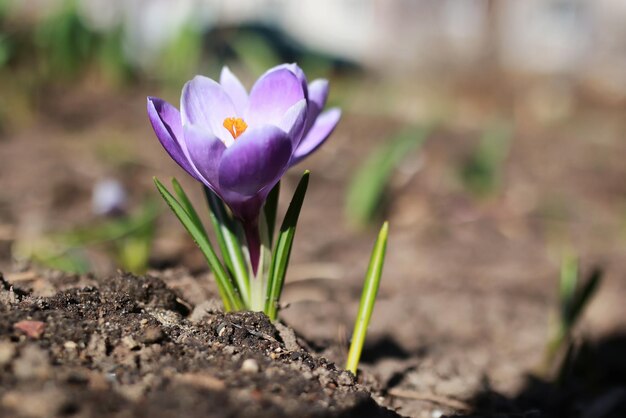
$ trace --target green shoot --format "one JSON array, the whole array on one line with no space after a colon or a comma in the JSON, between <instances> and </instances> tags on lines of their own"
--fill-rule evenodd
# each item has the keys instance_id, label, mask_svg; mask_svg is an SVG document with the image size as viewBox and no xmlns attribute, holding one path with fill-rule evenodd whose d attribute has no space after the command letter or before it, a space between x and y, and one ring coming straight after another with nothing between
<instances>
[{"instance_id":1,"label":"green shoot","mask_svg":"<svg viewBox=\"0 0 626 418\"><path fill-rule=\"evenodd\" d=\"M272 321L276 320L278 309L278 304L284 283L297 223L308 185L310 171L306 170L304 173L294 193L292 200L286 213L278 235L270 267L265 311Z\"/></svg>"},{"instance_id":2,"label":"green shoot","mask_svg":"<svg viewBox=\"0 0 626 418\"><path fill-rule=\"evenodd\" d=\"M396 167L414 150L423 144L431 129L422 127L413 127L398 134L389 140L388 144L373 152L357 171L348 188L346 200L346 213L350 221L358 225L364 225L371 222L382 206L389 181Z\"/></svg>"},{"instance_id":3,"label":"green shoot","mask_svg":"<svg viewBox=\"0 0 626 418\"><path fill-rule=\"evenodd\" d=\"M356 320L346 365L346 369L356 375L359 362L371 316L373 311L376 298L380 283L385 256L388 232L388 222L385 222L380 231L376 242L373 249L362 293L358 314Z\"/></svg>"},{"instance_id":4,"label":"green shoot","mask_svg":"<svg viewBox=\"0 0 626 418\"><path fill-rule=\"evenodd\" d=\"M181 185L175 178L172 178L171 182L175 193L180 203L188 214L191 219L196 225L199 230L206 236L206 231L199 216L196 211Z\"/></svg>"},{"instance_id":5,"label":"green shoot","mask_svg":"<svg viewBox=\"0 0 626 418\"><path fill-rule=\"evenodd\" d=\"M206 187L204 187L205 194L209 205L209 212L210 216L221 252L226 265L234 278L244 303L248 306L250 299L250 282L247 265L241 247L240 241L237 235L236 225L231 215L222 201L214 192Z\"/></svg>"},{"instance_id":6,"label":"green shoot","mask_svg":"<svg viewBox=\"0 0 626 418\"><path fill-rule=\"evenodd\" d=\"M121 239L116 240L112 239L115 249L116 257L120 266L124 269L137 274L145 273L147 269L156 227L156 218L159 212L155 201L147 200L138 215L131 215L126 219L122 219L122 224L129 227L125 234L120 234Z\"/></svg>"},{"instance_id":7,"label":"green shoot","mask_svg":"<svg viewBox=\"0 0 626 418\"><path fill-rule=\"evenodd\" d=\"M581 284L577 257L565 256L562 261L560 273L559 290L559 311L558 322L554 328L546 350L545 367L546 372L553 368L555 362L561 355L565 349L570 350L573 331L585 309L591 301L602 281L602 272L598 269L593 270L585 281ZM560 368L567 367L567 356L561 363Z\"/></svg>"},{"instance_id":8,"label":"green shoot","mask_svg":"<svg viewBox=\"0 0 626 418\"><path fill-rule=\"evenodd\" d=\"M125 215L117 218L98 221L88 226L79 227L68 231L59 232L28 242L18 242L14 250L18 257L31 258L37 262L52 268L79 273L85 273L93 268L87 249L92 248L101 248L114 258L119 267L137 274L143 273L147 270L149 257L154 237L156 222L159 210L154 200L148 198L137 212Z\"/></svg>"},{"instance_id":9,"label":"green shoot","mask_svg":"<svg viewBox=\"0 0 626 418\"><path fill-rule=\"evenodd\" d=\"M236 221L221 199L212 191L205 187L205 193L209 207L209 213L224 262L220 261L212 246L207 233L195 209L178 181L171 180L177 199L155 178L157 188L172 210L200 248L214 273L221 297L227 310L253 309L265 312L273 320L277 319L278 303L284 283L297 223L308 185L309 172L305 171L297 187L278 234L274 251L271 244L278 205L279 184L272 190L262 213L259 226L262 244L261 259L256 277L253 277L249 258L242 244Z\"/></svg>"},{"instance_id":10,"label":"green shoot","mask_svg":"<svg viewBox=\"0 0 626 418\"><path fill-rule=\"evenodd\" d=\"M461 168L461 179L468 190L478 196L486 196L495 192L500 185L502 174L502 166L508 154L512 133L509 127L500 123L488 128L484 133L477 148Z\"/></svg>"},{"instance_id":11,"label":"green shoot","mask_svg":"<svg viewBox=\"0 0 626 418\"><path fill-rule=\"evenodd\" d=\"M219 260L202 225L198 223L198 218L188 213L184 206L180 204L158 179L154 178L155 185L162 196L167 203L194 240L204 255L215 276L220 295L227 311L244 309L244 305L229 276Z\"/></svg>"},{"instance_id":12,"label":"green shoot","mask_svg":"<svg viewBox=\"0 0 626 418\"><path fill-rule=\"evenodd\" d=\"M268 236L270 249L272 247L275 231L275 227L277 216L278 203L279 199L280 191L280 180L270 192L265 203L264 208L265 219L267 224Z\"/></svg>"}]
</instances>

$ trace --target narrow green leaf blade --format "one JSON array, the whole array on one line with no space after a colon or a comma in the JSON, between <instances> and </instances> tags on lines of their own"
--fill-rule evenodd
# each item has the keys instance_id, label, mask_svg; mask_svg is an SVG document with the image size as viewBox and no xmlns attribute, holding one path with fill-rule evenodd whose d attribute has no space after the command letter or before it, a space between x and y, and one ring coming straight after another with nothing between
<instances>
[{"instance_id":1,"label":"narrow green leaf blade","mask_svg":"<svg viewBox=\"0 0 626 418\"><path fill-rule=\"evenodd\" d=\"M487 128L484 132L481 138L478 146L460 168L460 173L461 179L467 189L474 194L479 197L489 196L498 190L502 180L503 165L509 153L513 130L507 124L501 121L498 121Z\"/></svg>"},{"instance_id":2,"label":"narrow green leaf blade","mask_svg":"<svg viewBox=\"0 0 626 418\"><path fill-rule=\"evenodd\" d=\"M392 175L394 170L409 153L423 144L427 138L430 128L414 127L401 132L389 140L389 143L374 151L359 168L353 177L348 187L346 199L346 214L350 221L358 225L367 224L376 214L382 203L387 185Z\"/></svg>"},{"instance_id":3,"label":"narrow green leaf blade","mask_svg":"<svg viewBox=\"0 0 626 418\"><path fill-rule=\"evenodd\" d=\"M603 278L603 272L599 269L594 269L590 276L584 284L575 294L571 303L569 322L570 326L574 326L579 319L586 306L588 305L595 294Z\"/></svg>"},{"instance_id":4,"label":"narrow green leaf blade","mask_svg":"<svg viewBox=\"0 0 626 418\"><path fill-rule=\"evenodd\" d=\"M570 254L565 254L562 259L560 271L559 292L561 315L561 320L564 328L568 328L571 323L570 319L572 315L572 309L579 278L578 265L578 258Z\"/></svg>"},{"instance_id":5,"label":"narrow green leaf blade","mask_svg":"<svg viewBox=\"0 0 626 418\"><path fill-rule=\"evenodd\" d=\"M292 246L295 235L297 223L308 185L310 172L307 169L302 176L293 196L282 224L276 241L276 245L273 253L269 273L268 293L266 301L265 311L272 321L276 320L278 309L278 304L284 283Z\"/></svg>"},{"instance_id":6,"label":"narrow green leaf blade","mask_svg":"<svg viewBox=\"0 0 626 418\"><path fill-rule=\"evenodd\" d=\"M206 199L209 206L209 214L224 261L228 269L233 272L232 262L221 226L228 228L230 223L229 217L218 196L211 190L205 186L203 188Z\"/></svg>"},{"instance_id":7,"label":"narrow green leaf blade","mask_svg":"<svg viewBox=\"0 0 626 418\"><path fill-rule=\"evenodd\" d=\"M346 369L356 375L358 366L368 327L374 307L375 302L380 283L385 256L388 233L388 222L385 222L380 231L372 253L362 293L358 314L356 320L346 366Z\"/></svg>"},{"instance_id":8,"label":"narrow green leaf blade","mask_svg":"<svg viewBox=\"0 0 626 418\"><path fill-rule=\"evenodd\" d=\"M191 202L184 190L176 178L172 178L171 183L181 205L186 211L191 219L202 232L206 235L206 230L205 230L201 220Z\"/></svg>"},{"instance_id":9,"label":"narrow green leaf blade","mask_svg":"<svg viewBox=\"0 0 626 418\"><path fill-rule=\"evenodd\" d=\"M220 294L224 303L226 310L239 310L243 308L243 304L232 283L214 251L208 238L205 232L200 229L191 216L158 179L154 178L155 185L162 196L183 225L195 241L202 252L214 273Z\"/></svg>"},{"instance_id":10,"label":"narrow green leaf blade","mask_svg":"<svg viewBox=\"0 0 626 418\"><path fill-rule=\"evenodd\" d=\"M242 247L236 232L236 227L235 223L222 200L209 188L204 187L205 195L210 209L209 213L215 232L222 255L227 266L235 280L237 287L245 305L249 307L250 293L250 281L248 273L248 268L242 251Z\"/></svg>"},{"instance_id":11,"label":"narrow green leaf blade","mask_svg":"<svg viewBox=\"0 0 626 418\"><path fill-rule=\"evenodd\" d=\"M270 192L267 198L265 203L264 208L265 217L267 225L269 241L270 248L272 248L275 231L275 227L277 215L278 204L280 192L280 180Z\"/></svg>"}]
</instances>

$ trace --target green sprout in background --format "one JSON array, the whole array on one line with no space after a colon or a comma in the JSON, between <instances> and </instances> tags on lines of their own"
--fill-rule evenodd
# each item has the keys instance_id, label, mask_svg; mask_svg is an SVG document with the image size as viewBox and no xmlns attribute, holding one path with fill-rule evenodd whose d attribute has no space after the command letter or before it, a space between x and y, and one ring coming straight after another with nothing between
<instances>
[{"instance_id":1,"label":"green sprout in background","mask_svg":"<svg viewBox=\"0 0 626 418\"><path fill-rule=\"evenodd\" d=\"M166 85L170 87L179 86L181 82L185 81L188 74L192 73L199 67L202 54L202 32L197 28L187 24L180 32L163 50L157 63L155 72L160 75Z\"/></svg>"},{"instance_id":2,"label":"green sprout in background","mask_svg":"<svg viewBox=\"0 0 626 418\"><path fill-rule=\"evenodd\" d=\"M36 242L28 242L28 248L23 244L17 246L17 252L20 257L28 258L48 267L76 273L85 273L91 270L92 266L87 253L87 249L97 247L104 247L111 255L120 268L138 274L145 273L148 267L149 257L155 234L156 222L159 211L156 202L152 200L146 200L141 208L135 213L101 221L92 226L79 228L69 231L49 235Z\"/></svg>"},{"instance_id":3,"label":"green sprout in background","mask_svg":"<svg viewBox=\"0 0 626 418\"><path fill-rule=\"evenodd\" d=\"M385 145L374 151L358 169L352 178L347 191L345 210L347 218L356 225L365 225L371 222L381 210L384 205L390 179L395 169L413 152L423 145L432 128L418 127L412 127L391 137Z\"/></svg>"},{"instance_id":4,"label":"green sprout in background","mask_svg":"<svg viewBox=\"0 0 626 418\"><path fill-rule=\"evenodd\" d=\"M0 33L0 69L6 65L9 62L12 51L12 46L8 37L6 34Z\"/></svg>"},{"instance_id":5,"label":"green sprout in background","mask_svg":"<svg viewBox=\"0 0 626 418\"><path fill-rule=\"evenodd\" d=\"M503 165L509 152L512 133L511 128L507 125L503 123L496 123L485 130L477 148L473 152L461 167L460 172L461 179L465 187L473 194L480 197L485 197L491 195L496 192L502 183Z\"/></svg>"},{"instance_id":6,"label":"green sprout in background","mask_svg":"<svg viewBox=\"0 0 626 418\"><path fill-rule=\"evenodd\" d=\"M589 305L602 281L602 270L594 269L584 281L580 281L579 263L576 257L569 255L565 255L562 260L560 271L559 290L559 311L556 323L552 327L551 336L547 346L543 373L554 374L559 378L565 374L569 366L569 361L572 357L574 348L573 333L576 325L579 321L585 309Z\"/></svg>"},{"instance_id":7,"label":"green sprout in background","mask_svg":"<svg viewBox=\"0 0 626 418\"><path fill-rule=\"evenodd\" d=\"M45 74L57 77L74 77L92 57L97 43L97 35L83 24L77 12L75 2L66 1L59 11L53 14L39 24L35 31L35 44L38 48L43 60L41 64Z\"/></svg>"}]
</instances>

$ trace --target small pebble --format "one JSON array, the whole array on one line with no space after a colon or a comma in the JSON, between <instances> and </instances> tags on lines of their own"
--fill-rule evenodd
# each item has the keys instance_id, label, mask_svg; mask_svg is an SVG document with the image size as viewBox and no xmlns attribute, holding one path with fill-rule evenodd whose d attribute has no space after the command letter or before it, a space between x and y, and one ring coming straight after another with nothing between
<instances>
[{"instance_id":1,"label":"small pebble","mask_svg":"<svg viewBox=\"0 0 626 418\"><path fill-rule=\"evenodd\" d=\"M259 366L256 360L252 359L246 359L242 364L241 369L243 372L250 373L257 373L259 370Z\"/></svg>"},{"instance_id":2,"label":"small pebble","mask_svg":"<svg viewBox=\"0 0 626 418\"><path fill-rule=\"evenodd\" d=\"M71 341L66 341L64 344L64 348L67 350L73 350L77 349L77 345L75 342Z\"/></svg>"},{"instance_id":3,"label":"small pebble","mask_svg":"<svg viewBox=\"0 0 626 418\"><path fill-rule=\"evenodd\" d=\"M45 329L45 323L39 321L27 320L23 320L14 324L14 328L21 331L31 338L38 339L43 333Z\"/></svg>"}]
</instances>

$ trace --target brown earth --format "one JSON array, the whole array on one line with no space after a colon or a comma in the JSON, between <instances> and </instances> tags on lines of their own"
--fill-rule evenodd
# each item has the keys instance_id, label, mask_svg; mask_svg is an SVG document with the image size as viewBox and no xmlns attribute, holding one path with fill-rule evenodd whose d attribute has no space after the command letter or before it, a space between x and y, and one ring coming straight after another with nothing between
<instances>
[{"instance_id":1,"label":"brown earth","mask_svg":"<svg viewBox=\"0 0 626 418\"><path fill-rule=\"evenodd\" d=\"M42 274L40 280L49 280L62 289L52 297L34 297L2 279L0 294L0 417L276 417L393 417L398 415L377 405L365 388L358 384L351 373L343 371L327 360L313 355L299 347L294 332L282 325L283 338L263 314L248 312L225 314L215 309L209 301L190 310L191 306L157 278L120 274L100 280L55 274L53 278Z\"/></svg>"}]
</instances>

